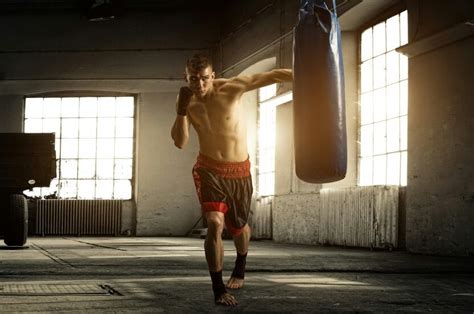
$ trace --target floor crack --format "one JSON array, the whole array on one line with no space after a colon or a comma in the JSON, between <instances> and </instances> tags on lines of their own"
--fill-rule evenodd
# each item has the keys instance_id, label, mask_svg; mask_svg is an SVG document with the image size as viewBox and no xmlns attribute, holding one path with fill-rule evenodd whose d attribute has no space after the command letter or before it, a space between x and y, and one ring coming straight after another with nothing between
<instances>
[{"instance_id":1,"label":"floor crack","mask_svg":"<svg viewBox=\"0 0 474 314\"><path fill-rule=\"evenodd\" d=\"M72 268L76 268L76 266L75 266L63 259L51 253L47 250L43 248L36 244L32 244L31 246L35 249L55 262L61 265L68 266Z\"/></svg>"}]
</instances>

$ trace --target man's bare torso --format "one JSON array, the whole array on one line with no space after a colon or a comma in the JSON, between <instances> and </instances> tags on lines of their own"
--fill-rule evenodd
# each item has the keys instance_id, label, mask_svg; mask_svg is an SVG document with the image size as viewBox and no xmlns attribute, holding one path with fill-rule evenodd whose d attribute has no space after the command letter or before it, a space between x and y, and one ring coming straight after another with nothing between
<instances>
[{"instance_id":1,"label":"man's bare torso","mask_svg":"<svg viewBox=\"0 0 474 314\"><path fill-rule=\"evenodd\" d=\"M242 92L231 80L223 79L216 79L213 83L212 92L203 99L193 97L188 107L188 118L198 135L201 153L216 160L236 162L244 161L248 158L247 143L247 134L245 114L245 110L240 103Z\"/></svg>"}]
</instances>

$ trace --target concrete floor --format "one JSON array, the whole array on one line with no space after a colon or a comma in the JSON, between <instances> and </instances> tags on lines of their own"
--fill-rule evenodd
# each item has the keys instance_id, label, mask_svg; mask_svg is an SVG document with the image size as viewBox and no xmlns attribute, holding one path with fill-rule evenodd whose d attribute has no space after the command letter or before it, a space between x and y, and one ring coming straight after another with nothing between
<instances>
[{"instance_id":1,"label":"concrete floor","mask_svg":"<svg viewBox=\"0 0 474 314\"><path fill-rule=\"evenodd\" d=\"M30 249L8 250L3 246L0 251L0 312L162 312L185 313L226 311L230 309L214 305L203 249L203 240L190 238L30 238L27 244ZM268 241L252 241L248 261L245 289L235 292L239 305L229 310L251 312L388 311L441 312L461 312L472 313L474 309L474 258L437 257L408 254L404 252L373 251L361 249L276 244ZM230 274L235 256L232 242L225 240L225 279Z\"/></svg>"}]
</instances>

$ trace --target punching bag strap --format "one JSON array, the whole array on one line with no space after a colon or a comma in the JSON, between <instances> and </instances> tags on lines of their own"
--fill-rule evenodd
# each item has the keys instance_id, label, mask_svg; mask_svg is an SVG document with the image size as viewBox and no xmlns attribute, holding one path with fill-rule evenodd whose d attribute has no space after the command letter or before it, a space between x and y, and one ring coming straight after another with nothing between
<instances>
[{"instance_id":1,"label":"punching bag strap","mask_svg":"<svg viewBox=\"0 0 474 314\"><path fill-rule=\"evenodd\" d=\"M337 18L337 13L336 8L337 8L336 4L336 0L331 1L333 2L333 12Z\"/></svg>"}]
</instances>

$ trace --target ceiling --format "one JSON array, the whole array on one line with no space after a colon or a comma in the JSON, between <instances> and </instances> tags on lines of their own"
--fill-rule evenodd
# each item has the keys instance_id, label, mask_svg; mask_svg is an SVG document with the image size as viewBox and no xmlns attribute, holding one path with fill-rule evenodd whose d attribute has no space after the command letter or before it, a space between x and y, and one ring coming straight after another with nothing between
<instances>
[{"instance_id":1,"label":"ceiling","mask_svg":"<svg viewBox=\"0 0 474 314\"><path fill-rule=\"evenodd\" d=\"M174 9L197 8L223 6L227 0L143 0L0 0L0 10L53 10L76 9L90 6L95 1L110 1L119 5L125 8L151 8ZM344 12L348 9L352 8L355 4L362 3L358 6L358 10L370 10L378 7L392 4L398 2L398 0L337 0L338 11ZM332 0L326 0L331 7Z\"/></svg>"},{"instance_id":2,"label":"ceiling","mask_svg":"<svg viewBox=\"0 0 474 314\"><path fill-rule=\"evenodd\" d=\"M51 10L73 10L89 8L94 2L94 0L0 0L0 11L22 11ZM159 9L166 10L208 8L214 7L220 5L224 2L217 0L201 0L197 1L181 0L106 0L125 9ZM98 2L102 2L105 0L95 0Z\"/></svg>"},{"instance_id":3,"label":"ceiling","mask_svg":"<svg viewBox=\"0 0 474 314\"><path fill-rule=\"evenodd\" d=\"M360 27L368 22L382 12L387 9L401 2L401 0L362 0L364 1L356 0L343 0L341 7L346 3L347 7L352 3L349 10L345 11L340 17L339 20L342 30L345 31L356 30Z\"/></svg>"},{"instance_id":4,"label":"ceiling","mask_svg":"<svg viewBox=\"0 0 474 314\"><path fill-rule=\"evenodd\" d=\"M217 10L225 5L227 0L121 0L0 0L0 13L7 14L12 12L16 12L63 11L79 11L86 12L94 2L110 2L120 10L130 11L133 10L148 10L164 12L175 12L178 10L197 10L208 9ZM346 31L351 30L355 30L362 25L384 10L403 1L401 0L337 0L337 9L342 30ZM332 0L325 0L331 8L332 6ZM255 1L269 1L267 0L252 0ZM302 2L307 0L299 0Z\"/></svg>"}]
</instances>

